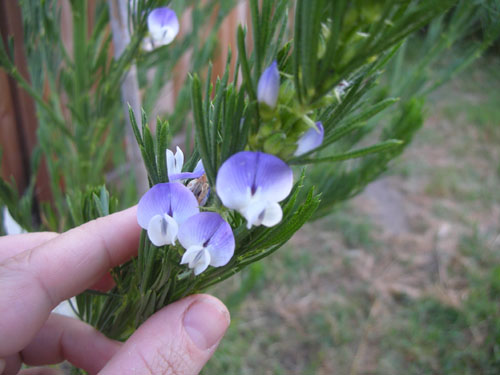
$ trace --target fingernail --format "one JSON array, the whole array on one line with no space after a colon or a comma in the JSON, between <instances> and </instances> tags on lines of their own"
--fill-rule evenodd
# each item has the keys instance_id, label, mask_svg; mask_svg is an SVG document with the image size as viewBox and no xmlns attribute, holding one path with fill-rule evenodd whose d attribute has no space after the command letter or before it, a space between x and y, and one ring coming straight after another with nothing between
<instances>
[{"instance_id":1,"label":"fingernail","mask_svg":"<svg viewBox=\"0 0 500 375\"><path fill-rule=\"evenodd\" d=\"M193 342L199 349L205 350L210 348L219 342L228 327L230 320L228 311L222 303L215 299L203 298L202 296L189 307L184 317L183 323L186 331Z\"/></svg>"},{"instance_id":2,"label":"fingernail","mask_svg":"<svg viewBox=\"0 0 500 375\"><path fill-rule=\"evenodd\" d=\"M0 375L3 374L4 368L5 370L6 362L4 359L0 359Z\"/></svg>"}]
</instances>

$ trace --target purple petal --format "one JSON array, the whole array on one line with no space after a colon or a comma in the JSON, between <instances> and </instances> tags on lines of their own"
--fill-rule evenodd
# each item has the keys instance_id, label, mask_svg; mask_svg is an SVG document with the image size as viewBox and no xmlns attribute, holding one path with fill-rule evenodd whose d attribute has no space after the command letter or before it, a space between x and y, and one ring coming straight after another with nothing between
<instances>
[{"instance_id":1,"label":"purple petal","mask_svg":"<svg viewBox=\"0 0 500 375\"><path fill-rule=\"evenodd\" d=\"M267 104L271 108L275 108L277 101L279 92L280 82L280 78L277 63L275 60L263 73L260 78L258 84L257 92L258 102Z\"/></svg>"},{"instance_id":2,"label":"purple petal","mask_svg":"<svg viewBox=\"0 0 500 375\"><path fill-rule=\"evenodd\" d=\"M162 183L154 186L147 192L143 196L140 200L138 205L137 214L138 223L142 228L147 229L150 221L154 216L166 214L174 218L179 225L189 217L199 213L198 203L192 192L183 185L178 183Z\"/></svg>"},{"instance_id":3,"label":"purple petal","mask_svg":"<svg viewBox=\"0 0 500 375\"><path fill-rule=\"evenodd\" d=\"M216 183L217 193L226 207L234 209L241 209L247 205L254 194L257 193L261 199L272 202L278 202L286 198L292 189L293 183L293 173L290 167L280 159L275 156L259 152L242 151L232 156L227 160L223 164L219 170Z\"/></svg>"},{"instance_id":4,"label":"purple petal","mask_svg":"<svg viewBox=\"0 0 500 375\"><path fill-rule=\"evenodd\" d=\"M205 172L202 161L203 160L199 160L193 171L194 172L189 172L175 173L169 174L169 181L173 181L185 179L192 179L201 177Z\"/></svg>"},{"instance_id":5,"label":"purple petal","mask_svg":"<svg viewBox=\"0 0 500 375\"><path fill-rule=\"evenodd\" d=\"M293 186L293 173L291 168L287 164L277 157L269 154L259 152L258 164L258 168L256 168L255 186L261 188L261 193L269 202L280 202L288 196Z\"/></svg>"},{"instance_id":6,"label":"purple petal","mask_svg":"<svg viewBox=\"0 0 500 375\"><path fill-rule=\"evenodd\" d=\"M322 144L324 136L324 130L323 126L321 122L316 123L317 128L311 128L304 133L302 137L298 140L297 144L298 146L294 154L295 156L299 156L304 154L318 147Z\"/></svg>"},{"instance_id":7,"label":"purple petal","mask_svg":"<svg viewBox=\"0 0 500 375\"><path fill-rule=\"evenodd\" d=\"M201 172L200 176L205 173L205 172L202 160L200 159L196 165L193 171L193 173L197 173Z\"/></svg>"},{"instance_id":8,"label":"purple petal","mask_svg":"<svg viewBox=\"0 0 500 375\"><path fill-rule=\"evenodd\" d=\"M204 173L204 171L200 171L198 172L186 172L175 174L169 175L169 179L171 182L174 181L184 179L190 179L197 178L201 177Z\"/></svg>"},{"instance_id":9,"label":"purple petal","mask_svg":"<svg viewBox=\"0 0 500 375\"><path fill-rule=\"evenodd\" d=\"M157 8L150 12L147 19L148 27L150 33L155 42L163 45L171 43L179 31L179 24L178 19L174 11L167 7L160 7L162 8Z\"/></svg>"},{"instance_id":10,"label":"purple petal","mask_svg":"<svg viewBox=\"0 0 500 375\"><path fill-rule=\"evenodd\" d=\"M205 172L201 159L197 164L193 172L185 172L179 173L169 174L169 180L172 181L183 179L192 179L201 177Z\"/></svg>"},{"instance_id":11,"label":"purple petal","mask_svg":"<svg viewBox=\"0 0 500 375\"><path fill-rule=\"evenodd\" d=\"M191 217L182 224L179 230L178 237L179 241L183 247L187 249L193 246L202 246L207 248L210 253L211 259L210 265L217 267L225 265L230 260L234 253L235 243L234 236L230 226L219 214L212 212L203 212Z\"/></svg>"},{"instance_id":12,"label":"purple petal","mask_svg":"<svg viewBox=\"0 0 500 375\"><path fill-rule=\"evenodd\" d=\"M216 182L216 187L217 193L226 207L233 209L239 209L246 205L247 201L250 197L247 190L251 190L255 180L255 172L257 165L257 152L244 151L233 155L223 163L218 172Z\"/></svg>"}]
</instances>

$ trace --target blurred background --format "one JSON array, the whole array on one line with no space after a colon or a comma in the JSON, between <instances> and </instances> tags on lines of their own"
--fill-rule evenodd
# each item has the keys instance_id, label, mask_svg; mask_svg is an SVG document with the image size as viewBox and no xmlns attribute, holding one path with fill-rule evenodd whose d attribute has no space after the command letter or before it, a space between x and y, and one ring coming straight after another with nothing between
<instances>
[{"instance_id":1,"label":"blurred background","mask_svg":"<svg viewBox=\"0 0 500 375\"><path fill-rule=\"evenodd\" d=\"M344 375L449 374L500 375L500 50L498 40L485 42L479 9L471 7L454 17L452 13L411 37L381 79L381 93L404 97L416 94L425 102L425 123L405 152L382 177L349 202L340 202L334 211L307 225L275 254L211 290L231 309L232 323L229 332L203 374L333 374ZM202 71L210 58L213 62L212 80L222 74L230 45L234 52L236 25L250 22L247 2L173 1L173 6L182 17L182 30L174 47L143 55L137 64L142 101L152 120L158 114L169 119L177 134L172 144L184 143L189 104L184 78L188 71ZM24 202L31 212L39 212L42 224L60 230L77 223L75 219L62 223L56 220L51 206L62 210L63 195L53 186L70 186L74 181L51 177L60 164L37 156L39 138L48 147L58 142L46 116L39 117L33 99L0 69L0 141L2 152L2 177L14 180L20 197L32 188L35 198ZM119 191L121 205L133 204L138 194L126 155L126 142L117 142L103 158L102 171L107 183ZM34 35L36 12L29 1L0 0L0 26L4 40L12 34L25 41ZM50 78L33 68L51 59L29 46L15 49L15 63L21 74L43 89L44 100L66 102L68 93L56 94ZM60 1L61 39L69 51L74 48L69 2ZM113 135L123 130L122 119L106 119ZM89 26L98 22L91 17L100 2L88 0ZM162 69L148 70L162 58L171 61ZM74 114L62 113L66 120Z\"/></svg>"},{"instance_id":2,"label":"blurred background","mask_svg":"<svg viewBox=\"0 0 500 375\"><path fill-rule=\"evenodd\" d=\"M306 226L280 251L220 286L214 293L228 303L233 316L230 330L204 374L262 374L417 375L446 374L491 375L500 373L500 64L497 51L492 50L459 75L431 95L426 106L427 119L411 145L383 177L369 185L365 191L327 216ZM419 39L408 44L419 51ZM455 52L451 49L445 58L453 60Z\"/></svg>"}]
</instances>

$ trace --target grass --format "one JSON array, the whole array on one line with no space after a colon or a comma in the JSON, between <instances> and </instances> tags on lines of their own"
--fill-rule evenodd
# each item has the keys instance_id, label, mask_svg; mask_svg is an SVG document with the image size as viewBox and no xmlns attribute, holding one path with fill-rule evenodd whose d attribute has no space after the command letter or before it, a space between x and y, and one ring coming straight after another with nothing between
<instances>
[{"instance_id":1,"label":"grass","mask_svg":"<svg viewBox=\"0 0 500 375\"><path fill-rule=\"evenodd\" d=\"M466 258L468 267L460 269L468 281L468 293L461 306L451 306L433 298L424 298L416 300L410 300L398 307L398 311L386 328L383 342L383 357L380 361L378 374L400 374L404 367L404 374L451 374L474 375L491 375L500 373L500 247L491 248L485 236L475 232L462 238L459 245L459 250Z\"/></svg>"},{"instance_id":2,"label":"grass","mask_svg":"<svg viewBox=\"0 0 500 375\"><path fill-rule=\"evenodd\" d=\"M344 204L343 206L338 208L337 210L322 221L320 225L326 230L333 230L340 233L343 241L346 246L353 249L358 248L371 249L378 244L374 239L373 233L377 229L375 224L369 217L357 215L355 213L355 208L348 204Z\"/></svg>"}]
</instances>

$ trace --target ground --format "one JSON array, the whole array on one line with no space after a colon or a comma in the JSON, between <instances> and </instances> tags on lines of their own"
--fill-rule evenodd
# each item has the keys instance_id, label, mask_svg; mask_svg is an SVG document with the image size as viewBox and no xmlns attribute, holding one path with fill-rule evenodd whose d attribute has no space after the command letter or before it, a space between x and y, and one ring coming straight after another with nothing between
<instances>
[{"instance_id":1,"label":"ground","mask_svg":"<svg viewBox=\"0 0 500 375\"><path fill-rule=\"evenodd\" d=\"M388 173L330 216L306 226L283 248L274 255L212 291L229 305L232 315L232 323L227 335L203 374L333 374L337 375L456 374L492 375L500 373L500 222L500 75L498 60L486 58L433 94L428 101L426 123L404 155L392 165Z\"/></svg>"}]
</instances>

